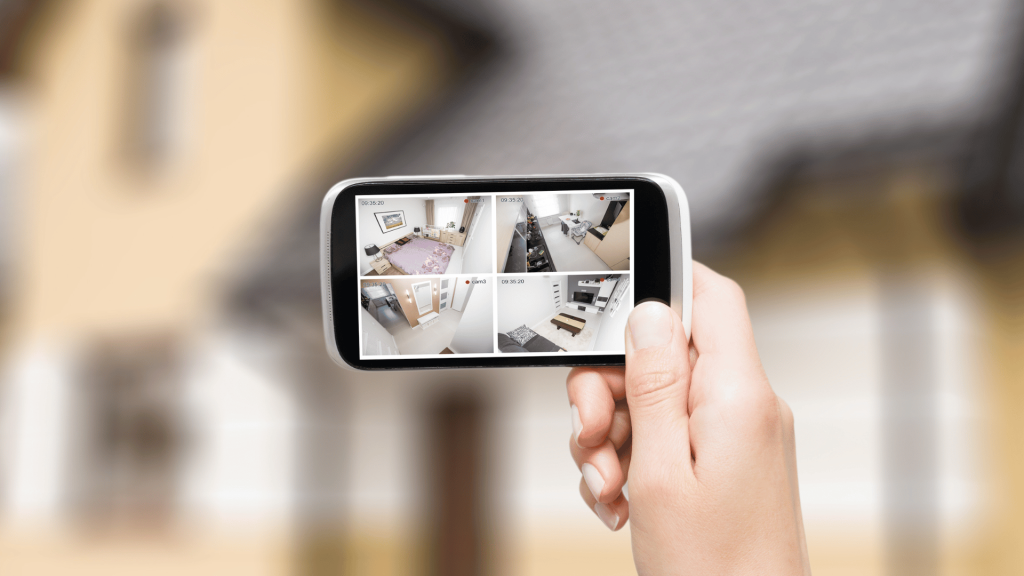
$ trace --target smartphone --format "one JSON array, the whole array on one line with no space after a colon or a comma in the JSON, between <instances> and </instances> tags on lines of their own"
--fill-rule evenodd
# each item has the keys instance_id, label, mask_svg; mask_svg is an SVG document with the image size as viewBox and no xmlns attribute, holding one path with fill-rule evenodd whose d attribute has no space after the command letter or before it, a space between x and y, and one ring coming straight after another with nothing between
<instances>
[{"instance_id":1,"label":"smartphone","mask_svg":"<svg viewBox=\"0 0 1024 576\"><path fill-rule=\"evenodd\" d=\"M340 365L364 370L484 367L579 366L623 365L625 324L632 307L647 300L662 300L680 315L689 336L692 296L692 273L688 205L682 188L671 178L657 173L521 176L420 176L348 179L333 186L325 196L321 214L321 274L325 337L329 356Z\"/></svg>"}]
</instances>

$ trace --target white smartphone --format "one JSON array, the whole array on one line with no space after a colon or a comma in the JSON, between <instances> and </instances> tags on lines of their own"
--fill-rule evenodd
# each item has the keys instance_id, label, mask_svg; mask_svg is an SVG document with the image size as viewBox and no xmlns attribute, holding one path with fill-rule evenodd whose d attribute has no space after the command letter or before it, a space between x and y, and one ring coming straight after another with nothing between
<instances>
[{"instance_id":1,"label":"white smartphone","mask_svg":"<svg viewBox=\"0 0 1024 576\"><path fill-rule=\"evenodd\" d=\"M621 174L526 176L419 176L351 179L338 183L327 192L321 211L321 273L325 337L329 354L338 364L359 369L412 369L480 367L624 365L624 331L628 314L637 303L654 298L668 304L679 314L689 335L692 298L692 270L688 206L683 190L672 178L658 174Z\"/></svg>"}]
</instances>

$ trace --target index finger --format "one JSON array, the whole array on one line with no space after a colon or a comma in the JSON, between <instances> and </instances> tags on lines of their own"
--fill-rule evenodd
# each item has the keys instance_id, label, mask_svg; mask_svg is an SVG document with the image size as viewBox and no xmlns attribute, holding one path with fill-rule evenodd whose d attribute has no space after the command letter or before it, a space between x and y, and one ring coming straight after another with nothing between
<instances>
[{"instance_id":1,"label":"index finger","mask_svg":"<svg viewBox=\"0 0 1024 576\"><path fill-rule=\"evenodd\" d=\"M693 296L691 340L698 355L746 363L752 358L757 360L757 352L745 298L743 291L736 282L717 273L701 263L693 261Z\"/></svg>"},{"instance_id":2,"label":"index finger","mask_svg":"<svg viewBox=\"0 0 1024 576\"><path fill-rule=\"evenodd\" d=\"M625 384L624 369L619 367L577 367L572 370L567 379L567 390L570 404L572 408L573 430L577 445L587 448L593 448L604 442L611 428L614 416L616 401L625 398Z\"/></svg>"},{"instance_id":3,"label":"index finger","mask_svg":"<svg viewBox=\"0 0 1024 576\"><path fill-rule=\"evenodd\" d=\"M735 281L718 274L702 264L694 262L694 295L692 341L697 354L690 389L689 402L691 441L694 447L706 442L728 441L727 436L760 421L759 417L768 408L775 406L775 397L764 373L757 349L743 291ZM727 430L720 430L715 426L722 421L729 422L731 427Z\"/></svg>"}]
</instances>

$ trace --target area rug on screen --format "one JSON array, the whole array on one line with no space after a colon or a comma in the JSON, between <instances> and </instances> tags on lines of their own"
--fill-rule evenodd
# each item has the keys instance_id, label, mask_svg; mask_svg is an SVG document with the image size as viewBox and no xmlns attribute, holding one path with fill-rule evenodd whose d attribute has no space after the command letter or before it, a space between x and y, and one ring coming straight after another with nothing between
<instances>
[{"instance_id":1,"label":"area rug on screen","mask_svg":"<svg viewBox=\"0 0 1024 576\"><path fill-rule=\"evenodd\" d=\"M597 327L594 322L588 321L583 330L574 337L571 332L563 329L558 329L555 325L551 323L551 316L543 321L532 327L533 331L553 342L558 346L571 352L586 351L591 350L591 343Z\"/></svg>"},{"instance_id":2,"label":"area rug on screen","mask_svg":"<svg viewBox=\"0 0 1024 576\"><path fill-rule=\"evenodd\" d=\"M422 238L416 238L403 246L390 245L385 250L387 258L392 265L409 275L434 274L443 274L447 269L455 249L450 245Z\"/></svg>"}]
</instances>

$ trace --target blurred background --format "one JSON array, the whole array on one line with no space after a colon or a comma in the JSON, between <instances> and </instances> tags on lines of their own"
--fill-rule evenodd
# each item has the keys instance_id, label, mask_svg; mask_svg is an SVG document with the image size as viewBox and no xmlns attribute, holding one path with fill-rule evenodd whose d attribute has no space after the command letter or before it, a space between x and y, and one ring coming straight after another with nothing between
<instances>
[{"instance_id":1,"label":"blurred background","mask_svg":"<svg viewBox=\"0 0 1024 576\"><path fill-rule=\"evenodd\" d=\"M356 374L331 365L323 345L317 266L318 203L330 185L346 177L401 174L509 174L656 171L675 177L687 191L693 219L694 256L744 285L762 358L774 387L795 411L801 488L811 563L817 575L1024 574L1024 9L1013 0L636 0L0 0L0 573L20 574L478 575L632 574L629 528L610 534L583 504L567 444L571 429L562 369Z\"/></svg>"}]
</instances>

